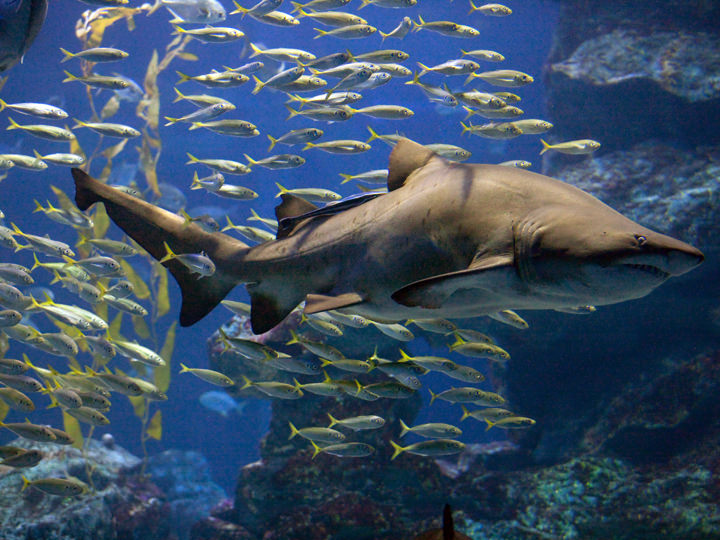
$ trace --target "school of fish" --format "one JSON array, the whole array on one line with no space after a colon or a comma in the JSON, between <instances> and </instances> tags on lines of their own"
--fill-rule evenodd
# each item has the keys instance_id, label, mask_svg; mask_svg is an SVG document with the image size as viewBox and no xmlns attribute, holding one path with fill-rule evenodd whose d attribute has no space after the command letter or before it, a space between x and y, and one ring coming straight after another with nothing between
<instances>
[{"instance_id":1,"label":"school of fish","mask_svg":"<svg viewBox=\"0 0 720 540\"><path fill-rule=\"evenodd\" d=\"M76 26L81 48L58 43L66 83L87 85L89 99L107 98L104 105L79 114L72 129L64 125L71 115L60 107L36 102L9 103L0 99L8 131L67 145L66 153L0 154L0 170L6 182L12 182L14 167L43 174L51 167L90 167L93 161L106 160L99 179L108 183L116 156L130 151L128 140L139 139L139 162L152 197L166 194L155 170L161 151L158 124L212 132L229 137L257 137L263 128L247 120L227 118L244 102L284 95L288 118L301 117L308 125L282 134L264 133L270 142L267 156L245 154L245 164L225 156L207 157L188 152L188 165L209 167L209 174L194 172L186 187L236 201L251 201L259 196L251 187L226 182L226 176L251 176L253 169L281 170L307 166L307 159L295 153L269 154L277 145L342 155L366 152L378 140L393 146L401 135L379 133L369 124L369 140L325 139L321 126L350 121L355 117L401 120L414 116L412 109L395 103L358 107L362 97L383 84L410 85L437 107L463 108L468 114L457 129L480 137L499 140L549 132L553 124L541 119L521 119L519 88L534 82L532 75L512 69L487 70L484 66L506 60L501 53L469 46L480 33L472 24L484 17L510 17L512 9L499 4L470 5L470 14L458 6L457 21L431 20L432 8L418 13L418 0L361 0L355 12L348 11L350 0L314 0L292 4L290 13L280 11L282 0L262 0L249 8L238 3L230 14L217 0L157 0L154 5L131 6L128 0L80 0L91 6ZM0 425L20 437L52 445L82 445L82 425L107 426L111 400L126 395L144 424L143 439L162 437L162 414L154 403L167 400L175 326L160 340L153 324L169 311L168 272L130 239L118 237L100 204L89 213L80 212L64 190L51 186L58 203L35 201L37 213L78 234L75 245L56 239L47 222L35 230L21 230L9 204L0 206ZM330 311L304 316L290 343L300 344L307 354L297 359L254 341L230 337L220 328L223 345L250 361L269 364L285 375L274 381L234 380L214 370L182 365L175 373L190 373L211 386L257 390L271 399L301 399L304 393L369 401L408 398L422 390L421 377L435 371L457 382L458 386L442 391L429 390L431 405L437 398L458 405L458 421L471 418L500 429L529 428L535 421L512 412L501 395L477 387L486 378L474 367L440 356L411 356L399 345L413 340L417 331L447 336L449 353L503 363L511 357L491 337L440 318L388 324L343 312ZM244 17L279 27L316 24L316 39L337 40L339 52L318 58L312 51L250 42L248 63L197 74L178 69L173 101L195 106L188 114L165 115L170 100L161 101L156 77L176 59L192 61L200 54L211 56L213 44L242 40ZM163 58L153 53L142 88L125 76L100 74L107 63L120 71L129 54L118 48L102 46L103 31L119 20L133 27L133 18L142 14L158 18L162 36L170 43ZM337 418L329 410L327 426L288 426L288 439L305 439L313 451L343 458L367 457L375 452L374 446L349 440L356 431L388 429L380 415ZM400 49L380 49L353 55L342 40L363 40L378 33L384 43L400 43L409 32L430 32L458 42L457 57L431 67ZM426 439L404 446L392 439L392 460L404 452L431 457L462 452L461 428L441 422L408 426L403 420L394 440L411 433ZM345 327L364 328L369 340L378 331L398 341L396 358L347 358L342 351L303 335L304 329L339 338ZM233 231L253 244L274 240L279 222L251 211L254 226L227 221L225 228L209 215L191 216L179 209L185 220L210 232ZM23 478L23 485L56 496L78 496L91 488L76 478ZM163 262L177 260L201 279L216 272L214 263L205 253L174 253L166 243ZM357 182L360 190L378 194L386 192L387 168L342 175L342 183ZM26 470L40 462L44 452L1 446L0 465ZM278 183L278 196L288 193L312 203L333 203L343 197L322 185L289 189ZM541 150L587 155L601 147L599 142L585 139L549 144L543 140ZM128 91L138 94L137 126L108 122L123 104ZM57 407L63 429L31 422L32 412L39 406ZM368 22L373 14L367 5L400 14L396 26L382 31ZM426 146L447 160L464 161L472 155L467 149L440 142ZM98 149L86 155L74 132L83 129L97 133ZM491 317L522 330L528 323L508 309ZM223 304L234 313L249 316L249 305L227 299ZM145 256L150 263L150 279L142 279L134 262ZM232 102L222 92L243 85L250 89ZM383 381L365 385L362 376L372 371L384 373ZM53 296L62 287L74 300L55 303ZM16 343L29 347L30 353L10 358ZM20 264L12 256L32 252L32 264ZM514 159L501 165L528 169L530 162ZM133 196L144 197L135 186L117 185ZM184 90L202 84L211 94ZM29 418L25 421L6 421L8 414ZM209 403L220 402L218 393L206 396ZM464 83L479 88L450 90ZM326 370L342 374L332 379ZM577 311L590 314L593 306ZM233 410L232 402L220 410Z\"/></svg>"}]
</instances>

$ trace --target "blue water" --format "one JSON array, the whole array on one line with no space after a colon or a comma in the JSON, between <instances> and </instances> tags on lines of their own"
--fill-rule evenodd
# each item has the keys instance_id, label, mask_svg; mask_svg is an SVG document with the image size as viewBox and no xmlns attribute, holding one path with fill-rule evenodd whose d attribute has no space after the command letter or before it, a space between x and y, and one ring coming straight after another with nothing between
<instances>
[{"instance_id":1,"label":"blue water","mask_svg":"<svg viewBox=\"0 0 720 540\"><path fill-rule=\"evenodd\" d=\"M360 105L401 104L416 112L409 120L393 121L357 116L347 122L328 125L298 118L286 121L285 95L267 89L252 97L252 83L233 89L208 89L191 81L178 87L184 93L208 93L230 99L238 108L222 118L241 118L255 123L262 135L250 139L226 137L202 130L190 131L183 125L160 127L163 149L157 170L159 179L180 188L187 198L187 208L216 207L236 224L244 223L252 208L265 217L273 215L277 181L287 187L325 187L347 196L356 192L353 183L341 185L339 173L357 173L386 166L390 147L376 140L368 153L352 156L334 156L315 150L300 152L300 147L276 147L272 153L300 153L308 160L304 166L284 172L257 168L248 176L227 176L225 181L248 186L261 196L253 202L235 202L189 189L194 168L185 165L187 151L201 158L223 158L244 161L244 152L256 159L267 156L267 133L276 137L290 130L311 126L325 130L324 140L348 138L366 140L368 124L381 134L399 131L420 143L455 143L473 152L470 162L494 163L514 159L533 161L532 170L540 172L539 138L523 137L504 142L460 135L459 122L466 112L447 109L428 102L421 90L397 80L365 94ZM409 34L404 40L382 40L377 34L363 40L314 39L313 23L305 18L297 28L275 28L235 14L222 24L242 28L248 40L269 47L296 47L312 51L318 57L348 48L356 54L382 48L399 48L412 55L405 65L415 69L415 62L434 65L459 56L461 47L494 49L508 58L503 64L482 64L483 69L512 68L532 74L537 82L517 91L526 117L546 118L541 68L549 50L558 9L552 2L507 0L514 13L510 18L491 18L467 14L467 3L420 0L420 6L409 10L391 10L369 7L358 12L381 30L390 32L404 15L432 20L464 21L478 28L482 36L469 42L423 31ZM232 494L239 467L258 458L257 446L267 420L267 408L256 402L248 405L241 416L222 417L200 406L199 395L212 388L191 376L177 376L180 360L195 367L207 367L206 338L230 317L228 311L220 307L191 328L178 329L169 399L159 407L163 414L163 441L147 443L151 455L168 448L198 450L208 458L215 480ZM670 306L655 296L636 307L610 306L594 316L595 338L580 340L589 324L561 314L529 314L530 335L492 323L494 334L518 362L532 364L533 354L557 354L559 367L574 361L577 370L545 374L548 381L556 377L554 390L581 401L598 390L584 386L583 357L605 346L612 357L644 353L647 357L673 346L669 335L648 337L657 326L656 309L672 311L672 321L686 321L685 330L692 330L692 309L684 305ZM53 103L65 108L74 119L91 119L86 87L78 82L62 83L64 69L79 75L79 60L62 63L59 47L79 51L74 25L88 5L72 0L50 3L47 23L22 63L15 67L0 95L8 103L30 101ZM25 232L51 235L54 239L75 242L75 231L59 226L34 210L33 199L55 201L49 186L53 184L73 196L69 169L52 166L42 174L14 168L0 184L0 209ZM160 10L152 16L136 15L136 30L129 32L124 22L115 23L106 33L102 45L115 46L131 53L126 61L97 67L100 74L118 72L141 84L153 49L161 55L171 39L170 13ZM197 63L177 59L158 78L161 95L161 115L179 116L195 110L189 103L174 103L175 69L194 75L249 61L240 55L245 43L203 44L195 41L185 50L199 56ZM140 425L126 399L116 396L109 417L112 424L94 433L111 432L118 443L140 455ZM31 154L34 148L43 153L66 151L66 145L40 140L18 131L0 131L0 151ZM443 402L423 409L417 421L458 421L458 408ZM463 422L464 442L486 442L504 435L486 432L480 423ZM141 128L133 103L122 102L120 112L109 120ZM158 322L160 336L178 316L180 300L176 285L171 283L172 312ZM114 162L114 168L138 162L137 141L130 141ZM89 154L97 143L98 135L82 129L76 132L82 148ZM32 265L28 250L15 254L2 250L0 260ZM57 410L35 411L31 420L59 425ZM24 351L34 360L42 355L13 341L8 357L19 358ZM10 115L21 124L45 122L6 111L0 112L0 128ZM451 386L450 379L430 375L422 381L437 390ZM98 110L111 97L111 91L92 92ZM58 302L74 302L72 295L54 286ZM49 274L40 269L34 273L39 286L49 282ZM420 339L408 348L413 353L430 352ZM229 298L247 300L241 286ZM51 331L51 327L43 318L35 317L42 330ZM89 173L98 175L104 163L100 158ZM555 336L539 345L532 342L539 335ZM437 83L446 79L430 74L422 80ZM460 87L463 77L450 79L452 88ZM120 240L119 230L112 225L109 236ZM592 126L578 126L578 133L592 133ZM23 416L13 412L9 419L20 422ZM135 180L144 188L145 182L140 173ZM11 438L1 432L0 445ZM350 3L350 11L357 11L358 1ZM54 356L51 361L60 367L63 361ZM198 166L201 177L208 170Z\"/></svg>"}]
</instances>

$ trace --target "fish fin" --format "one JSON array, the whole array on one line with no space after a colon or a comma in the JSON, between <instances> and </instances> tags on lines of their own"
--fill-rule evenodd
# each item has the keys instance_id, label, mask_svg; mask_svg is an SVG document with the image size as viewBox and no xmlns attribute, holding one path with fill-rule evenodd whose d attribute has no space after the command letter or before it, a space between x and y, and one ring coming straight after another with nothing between
<instances>
[{"instance_id":1,"label":"fish fin","mask_svg":"<svg viewBox=\"0 0 720 540\"><path fill-rule=\"evenodd\" d=\"M97 181L78 168L72 168L76 189L75 201L81 210L85 210L94 203L102 202L113 221L157 260L166 255L164 247L165 242L178 253L195 253L206 251L216 265L217 271L211 276L204 277L201 282L179 261L173 260L163 263L173 275L182 290L181 326L189 326L200 320L216 306L239 281L253 281L237 275L238 263L250 248L242 242L222 233L207 233L195 224L185 225L183 218Z\"/></svg>"},{"instance_id":2,"label":"fish fin","mask_svg":"<svg viewBox=\"0 0 720 540\"><path fill-rule=\"evenodd\" d=\"M540 150L540 155L544 154L547 151L552 148L552 145L548 144L545 140L541 139L540 140L541 142L543 147L541 151Z\"/></svg>"},{"instance_id":3,"label":"fish fin","mask_svg":"<svg viewBox=\"0 0 720 540\"><path fill-rule=\"evenodd\" d=\"M427 309L438 309L454 293L460 289L481 289L481 275L487 271L512 267L513 259L511 255L504 256L500 255L483 258L476 258L468 268L422 279L409 284L393 292L391 296L393 300L403 305L415 307L420 306Z\"/></svg>"},{"instance_id":4,"label":"fish fin","mask_svg":"<svg viewBox=\"0 0 720 540\"><path fill-rule=\"evenodd\" d=\"M388 190L392 191L403 186L408 177L416 170L427 164L436 154L430 150L408 139L401 139L395 146L391 153L389 161L388 186Z\"/></svg>"},{"instance_id":5,"label":"fish fin","mask_svg":"<svg viewBox=\"0 0 720 540\"><path fill-rule=\"evenodd\" d=\"M404 448L392 440L390 440L390 442L394 450L394 452L391 457L391 460L393 460L404 451L407 449L405 448Z\"/></svg>"},{"instance_id":6,"label":"fish fin","mask_svg":"<svg viewBox=\"0 0 720 540\"><path fill-rule=\"evenodd\" d=\"M402 419L399 419L401 427L401 432L399 436L399 437L403 437L406 433L410 432L411 430L404 422Z\"/></svg>"},{"instance_id":7,"label":"fish fin","mask_svg":"<svg viewBox=\"0 0 720 540\"><path fill-rule=\"evenodd\" d=\"M364 298L358 293L351 292L334 296L315 294L310 294L306 295L304 313L311 314L355 305L364 301Z\"/></svg>"},{"instance_id":8,"label":"fish fin","mask_svg":"<svg viewBox=\"0 0 720 540\"><path fill-rule=\"evenodd\" d=\"M452 511L450 505L446 503L443 510L443 540L455 540L454 520L453 522ZM472 6L472 0L471 3Z\"/></svg>"},{"instance_id":9,"label":"fish fin","mask_svg":"<svg viewBox=\"0 0 720 540\"><path fill-rule=\"evenodd\" d=\"M256 286L252 287L248 286L248 291L251 297L251 325L254 334L261 334L267 332L285 319L295 308L302 300L302 295L296 295L289 294L277 295L273 290L261 290L261 288Z\"/></svg>"}]
</instances>

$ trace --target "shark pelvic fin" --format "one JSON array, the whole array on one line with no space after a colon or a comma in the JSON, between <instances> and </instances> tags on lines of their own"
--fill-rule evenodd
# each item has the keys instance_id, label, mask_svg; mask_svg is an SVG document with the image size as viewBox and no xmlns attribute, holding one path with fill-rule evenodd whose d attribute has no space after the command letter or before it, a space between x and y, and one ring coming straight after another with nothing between
<instances>
[{"instance_id":1,"label":"shark pelvic fin","mask_svg":"<svg viewBox=\"0 0 720 540\"><path fill-rule=\"evenodd\" d=\"M363 302L364 298L357 293L346 293L335 296L314 294L309 294L306 296L304 314L310 314L347 307Z\"/></svg>"},{"instance_id":2,"label":"shark pelvic fin","mask_svg":"<svg viewBox=\"0 0 720 540\"><path fill-rule=\"evenodd\" d=\"M280 296L255 288L247 287L251 297L251 323L253 334L262 334L272 329L285 319L302 300L302 297L296 298L292 298L287 295Z\"/></svg>"},{"instance_id":3,"label":"shark pelvic fin","mask_svg":"<svg viewBox=\"0 0 720 540\"><path fill-rule=\"evenodd\" d=\"M390 155L389 163L388 184L388 191L392 191L403 186L405 182L411 173L427 164L431 159L437 155L423 146L408 139L401 139L395 146Z\"/></svg>"}]
</instances>

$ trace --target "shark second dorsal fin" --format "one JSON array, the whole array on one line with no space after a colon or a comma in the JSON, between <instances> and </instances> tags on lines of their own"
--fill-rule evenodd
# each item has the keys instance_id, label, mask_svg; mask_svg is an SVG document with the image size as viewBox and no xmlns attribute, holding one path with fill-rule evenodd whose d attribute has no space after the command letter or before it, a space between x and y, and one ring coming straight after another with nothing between
<instances>
[{"instance_id":1,"label":"shark second dorsal fin","mask_svg":"<svg viewBox=\"0 0 720 540\"><path fill-rule=\"evenodd\" d=\"M395 146L390 155L389 163L388 184L388 191L392 191L403 186L406 180L411 173L427 164L436 154L423 146L408 139L401 139Z\"/></svg>"},{"instance_id":2,"label":"shark second dorsal fin","mask_svg":"<svg viewBox=\"0 0 720 540\"><path fill-rule=\"evenodd\" d=\"M289 193L283 193L281 196L282 201L275 209L275 214L278 221L286 218L290 218L302 215L317 209L317 206L301 198Z\"/></svg>"}]
</instances>

